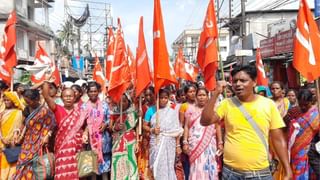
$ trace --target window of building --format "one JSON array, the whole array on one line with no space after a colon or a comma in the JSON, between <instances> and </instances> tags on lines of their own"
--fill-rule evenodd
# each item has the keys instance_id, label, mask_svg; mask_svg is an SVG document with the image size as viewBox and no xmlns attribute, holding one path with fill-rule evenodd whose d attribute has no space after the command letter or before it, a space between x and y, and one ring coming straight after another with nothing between
<instances>
[{"instance_id":1,"label":"window of building","mask_svg":"<svg viewBox=\"0 0 320 180\"><path fill-rule=\"evenodd\" d=\"M223 46L220 47L220 52L226 52L227 51L227 47Z\"/></svg>"},{"instance_id":2,"label":"window of building","mask_svg":"<svg viewBox=\"0 0 320 180\"><path fill-rule=\"evenodd\" d=\"M220 41L226 41L227 39L227 37L225 36L221 36L219 37Z\"/></svg>"},{"instance_id":3,"label":"window of building","mask_svg":"<svg viewBox=\"0 0 320 180\"><path fill-rule=\"evenodd\" d=\"M18 49L25 49L24 42L24 32L20 30L17 30L17 41L16 45Z\"/></svg>"},{"instance_id":4,"label":"window of building","mask_svg":"<svg viewBox=\"0 0 320 180\"><path fill-rule=\"evenodd\" d=\"M34 21L34 8L33 8L29 6L28 7L27 9L28 13L27 11L28 15L28 19Z\"/></svg>"},{"instance_id":5,"label":"window of building","mask_svg":"<svg viewBox=\"0 0 320 180\"><path fill-rule=\"evenodd\" d=\"M31 40L29 40L29 56L34 57L35 55L35 50L36 52L35 45L35 41Z\"/></svg>"}]
</instances>

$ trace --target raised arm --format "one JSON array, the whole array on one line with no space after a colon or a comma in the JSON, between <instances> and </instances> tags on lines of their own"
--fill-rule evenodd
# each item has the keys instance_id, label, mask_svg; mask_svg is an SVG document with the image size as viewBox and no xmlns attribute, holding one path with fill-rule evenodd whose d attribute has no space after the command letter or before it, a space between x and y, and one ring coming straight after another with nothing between
<instances>
[{"instance_id":1,"label":"raised arm","mask_svg":"<svg viewBox=\"0 0 320 180\"><path fill-rule=\"evenodd\" d=\"M49 94L50 88L50 86L48 82L44 82L42 88L42 94L49 108L53 111L54 111L56 107L55 101L52 97L51 98Z\"/></svg>"},{"instance_id":2,"label":"raised arm","mask_svg":"<svg viewBox=\"0 0 320 180\"><path fill-rule=\"evenodd\" d=\"M214 123L217 123L220 119L219 117L214 110L214 108L216 101L221 93L223 92L223 90L226 86L226 81L219 81L218 83L217 81L217 86L215 90L213 91L212 96L209 101L205 106L201 116L200 123L203 126L208 126Z\"/></svg>"}]
</instances>

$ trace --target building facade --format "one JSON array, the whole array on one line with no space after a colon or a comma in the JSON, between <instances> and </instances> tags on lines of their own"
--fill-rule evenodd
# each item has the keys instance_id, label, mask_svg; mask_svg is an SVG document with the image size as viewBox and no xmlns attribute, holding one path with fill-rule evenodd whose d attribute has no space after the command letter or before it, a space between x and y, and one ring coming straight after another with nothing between
<instances>
[{"instance_id":1,"label":"building facade","mask_svg":"<svg viewBox=\"0 0 320 180\"><path fill-rule=\"evenodd\" d=\"M171 47L172 47L173 51L173 60L177 56L179 47L182 46L183 48L183 53L187 62L194 64L197 64L197 54L199 41L200 37L201 29L186 29L181 33L173 43ZM228 29L224 28L220 28L222 29L219 29L219 43L221 59L223 61L225 61L228 55L229 51L229 33Z\"/></svg>"}]
</instances>

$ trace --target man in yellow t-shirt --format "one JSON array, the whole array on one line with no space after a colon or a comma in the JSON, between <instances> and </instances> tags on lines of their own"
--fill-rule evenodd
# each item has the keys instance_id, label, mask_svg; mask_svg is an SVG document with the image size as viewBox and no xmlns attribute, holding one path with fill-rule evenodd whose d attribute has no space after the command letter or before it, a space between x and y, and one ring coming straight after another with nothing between
<instances>
[{"instance_id":1,"label":"man in yellow t-shirt","mask_svg":"<svg viewBox=\"0 0 320 180\"><path fill-rule=\"evenodd\" d=\"M212 97L204 109L200 121L202 125L207 126L218 122L223 119L225 124L224 163L222 178L230 180L236 179L240 180L245 179L268 179L272 180L272 176L269 168L268 155L266 149L257 133L243 115L237 106L228 98L222 101L216 110L213 110L218 96L222 93L226 83L224 80L217 83L217 87L215 91L213 91ZM285 180L292 179L292 173L288 157L288 153L286 143L282 129L285 125L276 106L273 101L259 95L255 94L253 90L256 85L256 81L257 73L255 67L247 66L235 68L231 73L233 81L232 85L236 96L246 110L251 116L263 133L264 138L267 143L270 136L271 141L274 146L276 151L285 170Z\"/></svg>"}]
</instances>

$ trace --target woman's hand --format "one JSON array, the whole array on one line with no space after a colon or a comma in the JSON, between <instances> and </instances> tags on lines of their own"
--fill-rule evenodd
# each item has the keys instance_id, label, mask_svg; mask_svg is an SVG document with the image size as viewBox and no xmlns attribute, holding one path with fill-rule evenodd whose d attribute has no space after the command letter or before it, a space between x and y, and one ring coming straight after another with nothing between
<instances>
[{"instance_id":1,"label":"woman's hand","mask_svg":"<svg viewBox=\"0 0 320 180\"><path fill-rule=\"evenodd\" d=\"M151 130L151 134L152 133L156 135L159 135L160 133L160 127L155 127L157 128L152 128Z\"/></svg>"},{"instance_id":2,"label":"woman's hand","mask_svg":"<svg viewBox=\"0 0 320 180\"><path fill-rule=\"evenodd\" d=\"M183 152L188 155L189 155L189 151L190 153L189 149L189 145L187 144L183 144Z\"/></svg>"},{"instance_id":3,"label":"woman's hand","mask_svg":"<svg viewBox=\"0 0 320 180\"><path fill-rule=\"evenodd\" d=\"M137 153L140 151L139 142L137 141L134 148L136 154Z\"/></svg>"},{"instance_id":4,"label":"woman's hand","mask_svg":"<svg viewBox=\"0 0 320 180\"><path fill-rule=\"evenodd\" d=\"M180 155L182 152L180 145L179 145L177 146L176 147L176 156L180 156Z\"/></svg>"},{"instance_id":5,"label":"woman's hand","mask_svg":"<svg viewBox=\"0 0 320 180\"><path fill-rule=\"evenodd\" d=\"M82 139L83 144L88 144L89 142L88 143L89 139L87 134L83 134Z\"/></svg>"},{"instance_id":6,"label":"woman's hand","mask_svg":"<svg viewBox=\"0 0 320 180\"><path fill-rule=\"evenodd\" d=\"M100 133L103 133L106 129L108 125L109 124L102 123L99 129Z\"/></svg>"},{"instance_id":7,"label":"woman's hand","mask_svg":"<svg viewBox=\"0 0 320 180\"><path fill-rule=\"evenodd\" d=\"M10 143L10 141L4 138L1 138L2 143L6 146L8 146Z\"/></svg>"},{"instance_id":8,"label":"woman's hand","mask_svg":"<svg viewBox=\"0 0 320 180\"><path fill-rule=\"evenodd\" d=\"M49 139L50 137L48 133L43 139L41 143L41 145L45 145L49 143Z\"/></svg>"}]
</instances>

